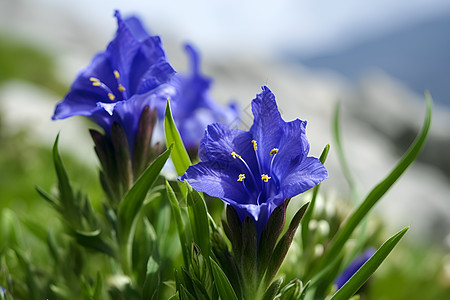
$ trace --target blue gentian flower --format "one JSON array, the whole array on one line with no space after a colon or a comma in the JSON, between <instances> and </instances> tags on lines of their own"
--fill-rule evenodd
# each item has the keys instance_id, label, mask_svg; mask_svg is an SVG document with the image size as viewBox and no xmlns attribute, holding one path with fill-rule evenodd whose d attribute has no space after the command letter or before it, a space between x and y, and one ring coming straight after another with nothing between
<instances>
[{"instance_id":1,"label":"blue gentian flower","mask_svg":"<svg viewBox=\"0 0 450 300\"><path fill-rule=\"evenodd\" d=\"M370 259L375 252L375 249L371 248L369 248L362 254L356 257L350 264L339 276L336 280L335 283L337 287L337 289L340 289L364 264L368 259Z\"/></svg>"},{"instance_id":2,"label":"blue gentian flower","mask_svg":"<svg viewBox=\"0 0 450 300\"><path fill-rule=\"evenodd\" d=\"M209 92L212 83L212 79L200 73L200 61L198 52L194 49L192 45L186 44L185 49L189 57L190 65L190 71L186 74L178 73L172 77L170 85L174 87L173 94L170 98L172 107L173 117L186 149L191 153L197 153L199 145L208 124L219 122L230 124L238 118L238 113L236 107L232 105L225 107L217 103L212 97ZM161 117L165 111L161 108ZM165 101L163 107L165 109Z\"/></svg>"},{"instance_id":3,"label":"blue gentian flower","mask_svg":"<svg viewBox=\"0 0 450 300\"><path fill-rule=\"evenodd\" d=\"M272 211L286 200L310 189L328 177L327 171L320 161L316 158L308 156L309 146L305 132L306 122L298 119L287 123L282 119L277 107L274 94L270 91L268 87L264 86L261 93L252 101L252 110L254 117L254 123L248 132L237 129L230 129L227 125L216 123L208 126L200 145L199 151L200 163L189 167L185 174L179 178L180 182L186 180L196 190L221 199L234 208L242 223L246 217L250 217L255 223L259 239L261 233Z\"/></svg>"},{"instance_id":4,"label":"blue gentian flower","mask_svg":"<svg viewBox=\"0 0 450 300\"><path fill-rule=\"evenodd\" d=\"M168 99L166 84L175 72L166 59L160 38L156 36L150 36L145 30L139 19L131 17L124 20L117 10L115 14L118 23L118 27L115 38L110 42L105 51L97 54L92 60L89 66L80 72L71 87L70 91L61 102L57 104L52 120L79 115L88 117L99 125L109 134L113 123L117 122L125 130L131 154L134 146L140 116L145 107L154 108L156 99Z\"/></svg>"},{"instance_id":5,"label":"blue gentian flower","mask_svg":"<svg viewBox=\"0 0 450 300\"><path fill-rule=\"evenodd\" d=\"M6 290L1 286L0 287L0 294L2 294L4 296L6 294Z\"/></svg>"}]
</instances>

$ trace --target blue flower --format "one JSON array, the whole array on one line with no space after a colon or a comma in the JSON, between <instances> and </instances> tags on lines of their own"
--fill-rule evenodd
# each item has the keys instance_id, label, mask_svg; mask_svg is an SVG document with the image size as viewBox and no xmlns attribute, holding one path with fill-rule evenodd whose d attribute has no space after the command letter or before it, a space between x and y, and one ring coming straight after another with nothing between
<instances>
[{"instance_id":1,"label":"blue flower","mask_svg":"<svg viewBox=\"0 0 450 300\"><path fill-rule=\"evenodd\" d=\"M356 257L350 264L339 276L336 280L335 283L338 289L340 289L364 264L367 260L371 258L375 251L373 248L369 248L361 255Z\"/></svg>"},{"instance_id":2,"label":"blue flower","mask_svg":"<svg viewBox=\"0 0 450 300\"><path fill-rule=\"evenodd\" d=\"M209 91L213 80L201 74L200 69L200 61L198 52L189 44L184 47L190 61L190 72L186 74L177 73L171 80L170 85L174 87L174 94L170 97L174 119L184 144L190 153L197 152L201 140L208 124L219 122L230 124L238 118L238 113L236 107L232 105L225 107L217 103L211 96ZM161 116L163 115L165 106L165 101L162 105Z\"/></svg>"},{"instance_id":3,"label":"blue flower","mask_svg":"<svg viewBox=\"0 0 450 300\"><path fill-rule=\"evenodd\" d=\"M169 81L174 73L173 67L167 62L160 38L156 36L151 36L146 32L141 23L135 16L123 20L117 10L115 14L118 23L118 27L115 38L110 42L105 51L95 55L89 66L80 72L72 85L69 92L62 101L58 103L53 116L53 120L79 115L88 117L99 125L109 134L113 123L117 122L125 131L130 147L131 154L135 143L135 137L142 111L147 105L151 110L155 105L155 101L161 98L166 100L168 87L164 84Z\"/></svg>"},{"instance_id":4,"label":"blue flower","mask_svg":"<svg viewBox=\"0 0 450 300\"><path fill-rule=\"evenodd\" d=\"M208 126L199 148L200 163L189 167L185 174L178 179L182 181L186 180L196 190L221 199L235 209L242 221L248 216L254 221L259 237L269 217L274 209L284 203L286 199L293 197L310 189L328 177L326 169L317 158L308 157L309 147L305 132L306 122L298 119L287 123L282 119L277 107L274 94L268 88L264 86L261 93L252 101L252 110L254 117L254 123L248 132L237 129L230 129L227 125L216 123Z\"/></svg>"}]
</instances>

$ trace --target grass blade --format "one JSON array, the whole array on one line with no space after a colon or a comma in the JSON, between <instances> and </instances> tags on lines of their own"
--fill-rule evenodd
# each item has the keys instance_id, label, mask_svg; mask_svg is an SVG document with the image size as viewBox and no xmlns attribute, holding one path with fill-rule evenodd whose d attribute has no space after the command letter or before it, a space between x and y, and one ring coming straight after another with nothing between
<instances>
[{"instance_id":1,"label":"grass blade","mask_svg":"<svg viewBox=\"0 0 450 300\"><path fill-rule=\"evenodd\" d=\"M426 114L423 126L420 132L410 147L395 167L387 177L372 189L365 199L351 215L338 232L325 253L317 267L313 270L312 274L316 273L324 267L331 263L339 254L346 242L350 237L354 230L371 209L415 160L420 153L425 143L431 123L432 103L430 95L426 93Z\"/></svg>"},{"instance_id":2,"label":"grass blade","mask_svg":"<svg viewBox=\"0 0 450 300\"><path fill-rule=\"evenodd\" d=\"M354 275L334 294L330 300L346 300L353 296L377 269L393 249L408 230L410 228L408 227L402 230L393 236L384 243L375 253Z\"/></svg>"},{"instance_id":3,"label":"grass blade","mask_svg":"<svg viewBox=\"0 0 450 300\"><path fill-rule=\"evenodd\" d=\"M238 300L234 290L231 285L230 281L228 279L225 274L216 262L211 258L210 259L211 265L213 273L215 285L217 289L219 295L221 299L234 300Z\"/></svg>"},{"instance_id":4,"label":"grass blade","mask_svg":"<svg viewBox=\"0 0 450 300\"><path fill-rule=\"evenodd\" d=\"M176 170L178 176L183 175L187 169L191 164L191 162L187 152L181 139L180 135L173 119L169 100L167 100L166 111L165 113L164 126L166 140L166 144L169 145L173 144L173 150L171 154L171 158Z\"/></svg>"}]
</instances>

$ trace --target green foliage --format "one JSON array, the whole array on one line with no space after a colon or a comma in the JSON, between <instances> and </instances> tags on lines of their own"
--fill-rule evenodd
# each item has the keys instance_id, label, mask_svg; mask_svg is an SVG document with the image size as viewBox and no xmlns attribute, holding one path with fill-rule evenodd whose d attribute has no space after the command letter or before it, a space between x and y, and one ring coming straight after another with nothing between
<instances>
[{"instance_id":1,"label":"green foliage","mask_svg":"<svg viewBox=\"0 0 450 300\"><path fill-rule=\"evenodd\" d=\"M104 168L100 172L100 183L96 181L93 169L59 151L57 137L52 151L27 143L26 134L9 135L0 125L0 169L0 188L2 195L0 202L0 286L6 289L5 296L0 292L0 299L262 299L312 299L317 298L348 299L358 292L370 299L426 299L445 299L449 289L442 286L445 261L441 252L425 260L423 253L399 244L400 248L391 253L407 230L403 230L387 240L364 266L338 291L332 286L336 277L360 247L380 244L378 231L370 222L362 240L359 231L372 208L415 160L425 143L431 120L431 98L427 95L427 111L423 127L414 143L389 175L377 185L342 224L343 219L351 208L349 204L339 203L334 215L319 211L319 201L327 201L316 186L305 198L310 197L310 204L294 206L293 212L288 212L287 203L275 209L262 233L259 244L253 222L248 218L242 223L234 210L228 207L225 212L219 200L204 196L183 183L167 181L160 173L170 157L179 176L192 164L174 122L168 100L164 124L167 145L172 145L147 168L147 157L156 153L147 153L150 137L136 147L138 164L132 165L119 127L114 129L116 140L111 141L119 151L112 156L103 152L108 146L98 133L92 132L102 167L122 163L112 171ZM1 44L0 52L12 58L16 53L25 53L40 64L0 58L3 74L26 79L59 90L59 84L50 84L48 78L52 78L51 65L36 52L15 45ZM356 187L346 161L341 141L338 118L339 112L337 108L334 123L337 153L354 198ZM388 255L395 255L398 250L403 250L401 264L391 259L370 282L366 282ZM41 71L38 79L33 70L15 75L26 64ZM326 146L320 158L324 163L330 148ZM149 111L143 124L152 124L152 116ZM48 166L53 162L58 186L53 185L55 174ZM351 239L358 239L360 245L352 247ZM221 217L225 219L220 226L213 222ZM101 183L106 194L99 192ZM37 194L32 188L38 182ZM213 221L211 207L216 209ZM295 234L299 225L302 234ZM38 199L38 193L45 201Z\"/></svg>"},{"instance_id":2,"label":"green foliage","mask_svg":"<svg viewBox=\"0 0 450 300\"><path fill-rule=\"evenodd\" d=\"M173 119L169 100L168 98L166 109L164 122L164 126L166 141L167 145L174 145L174 148L172 152L171 158L175 167L177 173L180 177L184 173L191 164L189 156L185 148L180 135Z\"/></svg>"},{"instance_id":3,"label":"green foliage","mask_svg":"<svg viewBox=\"0 0 450 300\"><path fill-rule=\"evenodd\" d=\"M349 298L354 295L369 278L381 264L388 255L393 249L407 231L410 228L405 228L386 241L365 264L331 297L331 300L344 300Z\"/></svg>"}]
</instances>

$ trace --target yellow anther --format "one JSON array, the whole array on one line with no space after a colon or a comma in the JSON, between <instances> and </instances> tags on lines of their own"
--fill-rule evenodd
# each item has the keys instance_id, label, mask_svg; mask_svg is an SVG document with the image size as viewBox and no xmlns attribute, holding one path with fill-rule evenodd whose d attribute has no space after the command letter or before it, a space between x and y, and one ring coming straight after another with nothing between
<instances>
[{"instance_id":1,"label":"yellow anther","mask_svg":"<svg viewBox=\"0 0 450 300\"><path fill-rule=\"evenodd\" d=\"M234 159L242 157L240 155L235 152L232 152L231 155L232 155Z\"/></svg>"},{"instance_id":2,"label":"yellow anther","mask_svg":"<svg viewBox=\"0 0 450 300\"><path fill-rule=\"evenodd\" d=\"M119 84L118 87L118 89L120 92L124 92L126 89L122 86L124 85Z\"/></svg>"},{"instance_id":3,"label":"yellow anther","mask_svg":"<svg viewBox=\"0 0 450 300\"><path fill-rule=\"evenodd\" d=\"M116 70L113 71L113 72L116 79L119 79L120 77L120 75L118 71Z\"/></svg>"},{"instance_id":4,"label":"yellow anther","mask_svg":"<svg viewBox=\"0 0 450 300\"><path fill-rule=\"evenodd\" d=\"M245 180L245 174L239 174L239 179L238 177L237 181L243 181L244 178Z\"/></svg>"},{"instance_id":5,"label":"yellow anther","mask_svg":"<svg viewBox=\"0 0 450 300\"><path fill-rule=\"evenodd\" d=\"M278 148L274 148L270 151L270 155L274 155L278 153L277 152L280 150Z\"/></svg>"},{"instance_id":6,"label":"yellow anther","mask_svg":"<svg viewBox=\"0 0 450 300\"><path fill-rule=\"evenodd\" d=\"M270 179L272 178L268 176L269 175L263 174L262 173L261 178L264 182L268 182L269 178Z\"/></svg>"},{"instance_id":7,"label":"yellow anther","mask_svg":"<svg viewBox=\"0 0 450 300\"><path fill-rule=\"evenodd\" d=\"M94 77L90 77L89 80L92 82L99 82L99 79L98 79Z\"/></svg>"},{"instance_id":8,"label":"yellow anther","mask_svg":"<svg viewBox=\"0 0 450 300\"><path fill-rule=\"evenodd\" d=\"M108 96L111 101L115 100L115 96L111 93L108 93Z\"/></svg>"},{"instance_id":9,"label":"yellow anther","mask_svg":"<svg viewBox=\"0 0 450 300\"><path fill-rule=\"evenodd\" d=\"M97 87L101 85L101 82L99 81L92 81L92 85Z\"/></svg>"},{"instance_id":10,"label":"yellow anther","mask_svg":"<svg viewBox=\"0 0 450 300\"><path fill-rule=\"evenodd\" d=\"M256 140L253 140L251 141L253 144L254 151L258 150L257 149L257 144Z\"/></svg>"}]
</instances>

